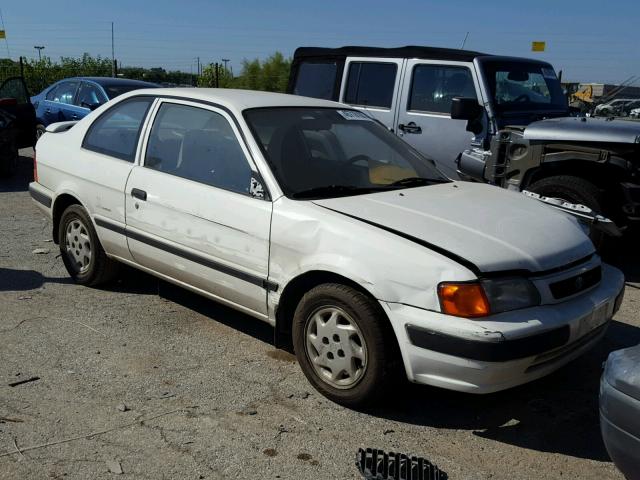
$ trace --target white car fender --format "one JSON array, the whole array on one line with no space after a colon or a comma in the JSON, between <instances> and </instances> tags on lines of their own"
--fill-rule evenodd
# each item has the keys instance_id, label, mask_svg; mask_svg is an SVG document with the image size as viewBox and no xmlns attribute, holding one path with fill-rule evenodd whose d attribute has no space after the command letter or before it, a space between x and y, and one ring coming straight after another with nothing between
<instances>
[{"instance_id":1,"label":"white car fender","mask_svg":"<svg viewBox=\"0 0 640 480\"><path fill-rule=\"evenodd\" d=\"M443 255L394 234L325 209L306 201L297 201L283 198L275 202L272 224L269 278L282 287L268 296L270 305L275 307L287 285L299 276L312 271L328 272L342 276L355 282L377 299L389 303L401 303L435 311L440 309L435 286L444 280L465 281L477 278L470 270Z\"/></svg>"}]
</instances>

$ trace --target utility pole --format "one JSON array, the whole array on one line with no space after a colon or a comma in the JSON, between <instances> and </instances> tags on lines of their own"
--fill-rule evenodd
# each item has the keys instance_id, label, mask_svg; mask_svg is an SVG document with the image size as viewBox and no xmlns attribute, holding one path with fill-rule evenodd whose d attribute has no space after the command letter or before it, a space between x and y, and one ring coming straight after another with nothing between
<instances>
[{"instance_id":1,"label":"utility pole","mask_svg":"<svg viewBox=\"0 0 640 480\"><path fill-rule=\"evenodd\" d=\"M215 66L215 82L216 88L219 88L219 65L216 61Z\"/></svg>"},{"instance_id":2,"label":"utility pole","mask_svg":"<svg viewBox=\"0 0 640 480\"><path fill-rule=\"evenodd\" d=\"M116 76L115 68L115 64L114 43L114 22L111 22L111 34L112 64L112 77Z\"/></svg>"},{"instance_id":3,"label":"utility pole","mask_svg":"<svg viewBox=\"0 0 640 480\"><path fill-rule=\"evenodd\" d=\"M197 60L197 75L200 76L201 74L201 69L200 58L198 55Z\"/></svg>"},{"instance_id":4,"label":"utility pole","mask_svg":"<svg viewBox=\"0 0 640 480\"><path fill-rule=\"evenodd\" d=\"M227 69L227 63L231 60L229 59L221 58L222 62L224 62L224 70L226 73Z\"/></svg>"},{"instance_id":5,"label":"utility pole","mask_svg":"<svg viewBox=\"0 0 640 480\"><path fill-rule=\"evenodd\" d=\"M39 63L41 60L41 50L45 49L45 46L33 46L35 47L33 48L38 50L38 57Z\"/></svg>"}]
</instances>

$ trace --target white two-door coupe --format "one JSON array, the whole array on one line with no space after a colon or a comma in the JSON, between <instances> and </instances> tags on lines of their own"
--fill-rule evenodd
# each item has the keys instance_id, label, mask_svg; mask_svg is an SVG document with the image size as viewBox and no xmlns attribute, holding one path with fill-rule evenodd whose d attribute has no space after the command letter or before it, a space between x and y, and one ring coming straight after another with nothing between
<instances>
[{"instance_id":1,"label":"white two-door coupe","mask_svg":"<svg viewBox=\"0 0 640 480\"><path fill-rule=\"evenodd\" d=\"M485 185L450 181L432 163L363 113L334 102L262 92L202 89L156 89L131 92L101 107L77 123L52 124L37 144L36 177L29 190L37 205L53 220L53 235L69 273L79 284L98 285L113 278L120 263L128 264L269 322L275 327L276 345L293 347L307 379L324 395L347 406L370 402L385 393L385 387L404 374L410 381L481 394L507 388L544 376L587 350L604 335L608 322L621 303L625 279L617 269L602 263L587 235L575 219L520 194Z\"/></svg>"}]
</instances>

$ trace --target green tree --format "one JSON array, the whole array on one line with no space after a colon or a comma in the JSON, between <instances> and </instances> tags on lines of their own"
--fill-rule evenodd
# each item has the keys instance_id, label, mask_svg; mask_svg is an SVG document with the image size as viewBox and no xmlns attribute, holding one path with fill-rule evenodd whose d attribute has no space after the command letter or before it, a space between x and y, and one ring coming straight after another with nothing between
<instances>
[{"instance_id":1,"label":"green tree","mask_svg":"<svg viewBox=\"0 0 640 480\"><path fill-rule=\"evenodd\" d=\"M201 74L198 79L198 87L216 87L216 77L215 64L210 64L204 67ZM224 68L224 66L219 64L218 67L218 86L221 88L234 88L235 79L233 77L230 71Z\"/></svg>"}]
</instances>

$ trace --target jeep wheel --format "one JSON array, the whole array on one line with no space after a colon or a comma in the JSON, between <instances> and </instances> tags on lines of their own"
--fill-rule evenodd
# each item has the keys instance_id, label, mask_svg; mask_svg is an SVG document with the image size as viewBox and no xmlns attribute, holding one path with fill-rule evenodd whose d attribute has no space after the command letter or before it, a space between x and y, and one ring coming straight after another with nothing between
<instances>
[{"instance_id":1,"label":"jeep wheel","mask_svg":"<svg viewBox=\"0 0 640 480\"><path fill-rule=\"evenodd\" d=\"M585 205L598 214L603 214L603 207L602 194L598 188L593 183L578 177L563 175L544 178L534 183L527 189L535 193L548 197L559 198L570 203Z\"/></svg>"},{"instance_id":2,"label":"jeep wheel","mask_svg":"<svg viewBox=\"0 0 640 480\"><path fill-rule=\"evenodd\" d=\"M542 179L532 184L528 189L533 192L548 197L559 198L573 204L581 204L586 206L598 214L605 215L604 203L600 189L590 182L578 177L564 175L560 175ZM592 229L589 236L598 250L604 249L605 241L605 233Z\"/></svg>"},{"instance_id":3,"label":"jeep wheel","mask_svg":"<svg viewBox=\"0 0 640 480\"><path fill-rule=\"evenodd\" d=\"M395 337L389 323L379 305L363 293L342 284L324 284L314 288L304 295L295 312L293 323L293 339L296 356L306 377L317 390L332 401L350 407L363 406L378 401L394 377L399 358Z\"/></svg>"}]
</instances>

